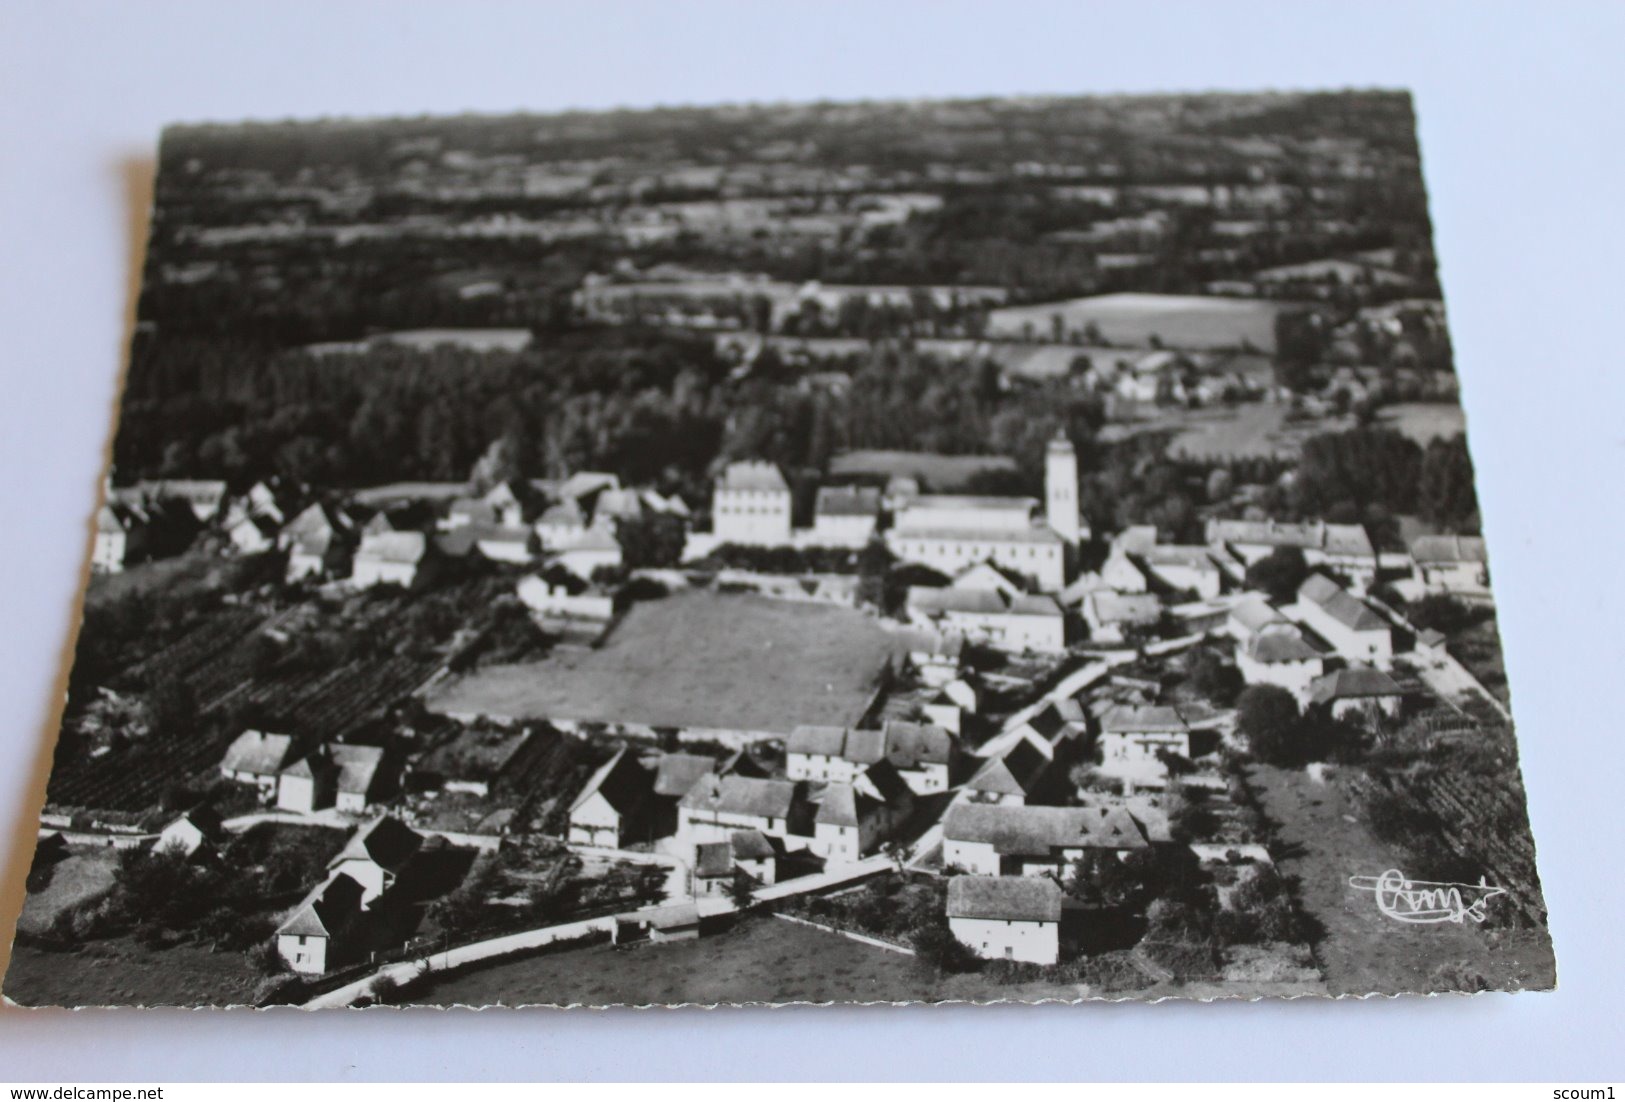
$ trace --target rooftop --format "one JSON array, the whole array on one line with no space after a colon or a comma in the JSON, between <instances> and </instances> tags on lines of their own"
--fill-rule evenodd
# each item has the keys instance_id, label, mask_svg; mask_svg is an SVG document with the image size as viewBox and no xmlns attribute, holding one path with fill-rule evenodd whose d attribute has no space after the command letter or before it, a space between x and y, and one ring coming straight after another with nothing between
<instances>
[{"instance_id":1,"label":"rooftop","mask_svg":"<svg viewBox=\"0 0 1625 1102\"><path fill-rule=\"evenodd\" d=\"M1013 921L1059 922L1062 910L1062 892L1052 880L1034 877L1019 877L956 876L949 880L946 911L949 918L987 919Z\"/></svg>"}]
</instances>

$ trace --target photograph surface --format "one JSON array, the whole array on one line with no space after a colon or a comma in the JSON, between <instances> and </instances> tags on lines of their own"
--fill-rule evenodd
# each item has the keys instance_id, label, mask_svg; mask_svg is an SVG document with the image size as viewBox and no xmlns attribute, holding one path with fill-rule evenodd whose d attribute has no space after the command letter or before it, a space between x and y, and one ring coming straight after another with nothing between
<instances>
[{"instance_id":1,"label":"photograph surface","mask_svg":"<svg viewBox=\"0 0 1625 1102\"><path fill-rule=\"evenodd\" d=\"M62 718L4 996L25 1006L566 1006L1285 997L1550 989L1555 975L1409 95L1378 91L820 104L173 127L162 138L142 287Z\"/></svg>"}]
</instances>

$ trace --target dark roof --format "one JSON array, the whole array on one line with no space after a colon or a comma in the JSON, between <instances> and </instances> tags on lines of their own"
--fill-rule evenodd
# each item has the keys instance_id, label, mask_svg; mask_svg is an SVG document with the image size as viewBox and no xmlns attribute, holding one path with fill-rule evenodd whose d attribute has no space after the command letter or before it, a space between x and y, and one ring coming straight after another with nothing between
<instances>
[{"instance_id":1,"label":"dark roof","mask_svg":"<svg viewBox=\"0 0 1625 1102\"><path fill-rule=\"evenodd\" d=\"M795 801L795 785L787 781L757 779L736 775L703 778L680 800L680 807L768 818L787 818Z\"/></svg>"},{"instance_id":2,"label":"dark roof","mask_svg":"<svg viewBox=\"0 0 1625 1102\"><path fill-rule=\"evenodd\" d=\"M1118 849L1142 848L1148 844L1148 832L1125 808L1107 806L1083 807L1012 806L964 803L954 804L944 822L944 839L992 844L998 854L1012 856L1047 856L1053 849L1087 847Z\"/></svg>"},{"instance_id":3,"label":"dark roof","mask_svg":"<svg viewBox=\"0 0 1625 1102\"><path fill-rule=\"evenodd\" d=\"M818 800L819 808L815 822L822 824L831 824L847 827L857 827L860 822L858 811L859 796L851 784L835 782L826 785Z\"/></svg>"},{"instance_id":4,"label":"dark roof","mask_svg":"<svg viewBox=\"0 0 1625 1102\"><path fill-rule=\"evenodd\" d=\"M1317 658L1321 655L1309 644L1298 630L1278 627L1271 630L1264 631L1249 638L1243 649L1248 656L1259 662L1267 664L1306 661Z\"/></svg>"},{"instance_id":5,"label":"dark roof","mask_svg":"<svg viewBox=\"0 0 1625 1102\"><path fill-rule=\"evenodd\" d=\"M878 514L881 504L879 491L869 487L829 486L819 488L815 502L815 516L849 516L872 517Z\"/></svg>"},{"instance_id":6,"label":"dark roof","mask_svg":"<svg viewBox=\"0 0 1625 1102\"><path fill-rule=\"evenodd\" d=\"M786 743L787 753L834 757L842 754L846 738L846 729L841 727L802 725L793 729Z\"/></svg>"},{"instance_id":7,"label":"dark roof","mask_svg":"<svg viewBox=\"0 0 1625 1102\"><path fill-rule=\"evenodd\" d=\"M696 848L694 872L697 877L718 878L730 875L733 868L733 857L731 842L700 843Z\"/></svg>"},{"instance_id":8,"label":"dark roof","mask_svg":"<svg viewBox=\"0 0 1625 1102\"><path fill-rule=\"evenodd\" d=\"M367 860L388 871L397 872L406 865L424 844L424 838L393 816L384 815L359 829L329 864L329 869L348 859Z\"/></svg>"},{"instance_id":9,"label":"dark roof","mask_svg":"<svg viewBox=\"0 0 1625 1102\"><path fill-rule=\"evenodd\" d=\"M988 762L971 779L967 787L973 790L1003 795L1030 794L1050 764L1050 760L1031 743L1024 739L1015 744L1003 757Z\"/></svg>"},{"instance_id":10,"label":"dark roof","mask_svg":"<svg viewBox=\"0 0 1625 1102\"><path fill-rule=\"evenodd\" d=\"M948 764L956 744L950 731L937 725L897 720L886 721L884 729L886 758L894 766L900 769L918 768L922 764Z\"/></svg>"},{"instance_id":11,"label":"dark roof","mask_svg":"<svg viewBox=\"0 0 1625 1102\"><path fill-rule=\"evenodd\" d=\"M360 900L365 891L358 882L346 874L339 873L317 886L290 912L290 916L276 931L281 934L330 937L338 933L360 914Z\"/></svg>"},{"instance_id":12,"label":"dark roof","mask_svg":"<svg viewBox=\"0 0 1625 1102\"><path fill-rule=\"evenodd\" d=\"M1101 717L1102 732L1127 733L1156 732L1172 732L1181 733L1189 731L1191 726L1179 709L1170 705L1117 705L1108 709Z\"/></svg>"},{"instance_id":13,"label":"dark roof","mask_svg":"<svg viewBox=\"0 0 1625 1102\"><path fill-rule=\"evenodd\" d=\"M1343 699L1396 696L1401 695L1402 689L1388 674L1371 666L1355 665L1316 678L1311 684L1310 696L1313 702L1321 704Z\"/></svg>"},{"instance_id":14,"label":"dark roof","mask_svg":"<svg viewBox=\"0 0 1625 1102\"><path fill-rule=\"evenodd\" d=\"M1316 574L1309 577L1300 585L1298 593L1300 599L1307 600L1323 609L1331 617L1352 630L1362 631L1387 629L1387 623L1363 602L1357 599L1324 575Z\"/></svg>"},{"instance_id":15,"label":"dark roof","mask_svg":"<svg viewBox=\"0 0 1625 1102\"><path fill-rule=\"evenodd\" d=\"M1414 561L1420 564L1447 563L1486 563L1487 559L1485 541L1480 537L1468 536L1436 535L1416 537L1410 544L1410 552Z\"/></svg>"},{"instance_id":16,"label":"dark roof","mask_svg":"<svg viewBox=\"0 0 1625 1102\"><path fill-rule=\"evenodd\" d=\"M949 918L973 918L1017 921L1059 922L1062 910L1062 894L1059 887L1048 878L1020 877L955 876L949 880L946 911Z\"/></svg>"},{"instance_id":17,"label":"dark roof","mask_svg":"<svg viewBox=\"0 0 1625 1102\"><path fill-rule=\"evenodd\" d=\"M717 762L708 756L683 753L667 753L659 760L652 789L656 795L671 798L681 798L703 777L717 771Z\"/></svg>"},{"instance_id":18,"label":"dark roof","mask_svg":"<svg viewBox=\"0 0 1625 1102\"><path fill-rule=\"evenodd\" d=\"M754 860L770 859L776 856L777 852L770 838L757 830L734 831L731 836L732 851L735 859Z\"/></svg>"},{"instance_id":19,"label":"dark roof","mask_svg":"<svg viewBox=\"0 0 1625 1102\"><path fill-rule=\"evenodd\" d=\"M294 741L292 735L269 733L249 729L240 735L229 746L222 761L222 769L231 772L247 772L259 774L275 774L281 770L293 751Z\"/></svg>"},{"instance_id":20,"label":"dark roof","mask_svg":"<svg viewBox=\"0 0 1625 1102\"><path fill-rule=\"evenodd\" d=\"M651 791L651 779L625 747L594 773L572 803L570 809L573 814L594 794L601 794L616 812L623 815L634 812Z\"/></svg>"}]
</instances>

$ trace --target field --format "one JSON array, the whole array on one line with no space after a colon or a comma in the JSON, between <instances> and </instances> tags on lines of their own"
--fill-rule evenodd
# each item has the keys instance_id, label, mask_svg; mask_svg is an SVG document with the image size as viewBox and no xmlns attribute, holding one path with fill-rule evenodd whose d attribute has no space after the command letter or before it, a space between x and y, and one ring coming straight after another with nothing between
<instances>
[{"instance_id":1,"label":"field","mask_svg":"<svg viewBox=\"0 0 1625 1102\"><path fill-rule=\"evenodd\" d=\"M25 1006L95 1007L100 1006L224 1006L251 1003L259 978L242 953L216 952L188 944L161 950L147 950L126 939L96 942L80 950L68 952L50 951L15 943L3 987L4 997Z\"/></svg>"},{"instance_id":2,"label":"field","mask_svg":"<svg viewBox=\"0 0 1625 1102\"><path fill-rule=\"evenodd\" d=\"M849 725L858 721L877 685L882 667L900 644L866 616L848 610L746 596L691 592L636 606L596 650L557 652L540 662L488 667L446 684L428 702L433 711L454 715L633 723L654 726L691 726L786 733L800 723Z\"/></svg>"},{"instance_id":3,"label":"field","mask_svg":"<svg viewBox=\"0 0 1625 1102\"><path fill-rule=\"evenodd\" d=\"M17 925L19 931L34 934L44 934L58 915L80 904L95 900L113 888L118 862L117 852L110 849L92 849L66 857L49 869L49 880L43 888L27 894Z\"/></svg>"},{"instance_id":4,"label":"field","mask_svg":"<svg viewBox=\"0 0 1625 1102\"><path fill-rule=\"evenodd\" d=\"M1549 938L1541 929L1480 929L1471 923L1403 924L1380 914L1371 895L1348 886L1351 875L1377 875L1390 868L1404 869L1404 856L1375 838L1358 819L1356 807L1336 784L1316 784L1302 772L1255 766L1249 779L1267 816L1278 826L1282 874L1298 878L1303 909L1324 931L1315 949L1331 994L1412 993L1441 989L1436 973L1441 968L1484 976L1491 989L1546 988L1554 983L1555 963Z\"/></svg>"},{"instance_id":5,"label":"field","mask_svg":"<svg viewBox=\"0 0 1625 1102\"><path fill-rule=\"evenodd\" d=\"M1377 413L1377 420L1380 425L1394 429L1424 446L1435 439L1452 437L1465 431L1465 412L1459 405L1448 403L1403 403L1384 407Z\"/></svg>"},{"instance_id":6,"label":"field","mask_svg":"<svg viewBox=\"0 0 1625 1102\"><path fill-rule=\"evenodd\" d=\"M116 601L131 595L162 592L170 596L189 596L237 589L241 576L254 568L252 560L223 558L209 551L195 550L182 555L134 565L116 574L92 574L85 599L92 605Z\"/></svg>"},{"instance_id":7,"label":"field","mask_svg":"<svg viewBox=\"0 0 1625 1102\"><path fill-rule=\"evenodd\" d=\"M961 488L976 475L992 471L1014 471L1015 462L1006 456L947 455L935 453L880 450L858 450L835 456L830 462L830 474L838 476L865 475L915 477L928 492L951 492Z\"/></svg>"},{"instance_id":8,"label":"field","mask_svg":"<svg viewBox=\"0 0 1625 1102\"><path fill-rule=\"evenodd\" d=\"M1259 300L1217 297L1125 293L998 309L989 313L987 335L1009 339L1047 339L1054 333L1054 317L1059 316L1067 334L1080 333L1092 323L1106 342L1116 345L1147 347L1156 336L1166 347L1191 350L1228 349L1249 346L1264 352L1275 351L1274 318L1290 305Z\"/></svg>"},{"instance_id":9,"label":"field","mask_svg":"<svg viewBox=\"0 0 1625 1102\"><path fill-rule=\"evenodd\" d=\"M1168 454L1173 457L1221 462L1250 458L1294 458L1300 453L1304 441L1313 435L1346 427L1346 420L1317 418L1289 421L1287 404L1263 402L1192 410L1176 407L1146 409L1144 420L1115 421L1104 428L1099 439L1107 443L1150 432L1169 432Z\"/></svg>"}]
</instances>

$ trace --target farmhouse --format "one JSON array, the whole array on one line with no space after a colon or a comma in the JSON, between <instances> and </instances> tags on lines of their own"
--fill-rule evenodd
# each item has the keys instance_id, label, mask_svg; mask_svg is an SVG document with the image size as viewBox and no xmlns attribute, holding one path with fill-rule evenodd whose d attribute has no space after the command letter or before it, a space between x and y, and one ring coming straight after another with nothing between
<instances>
[{"instance_id":1,"label":"farmhouse","mask_svg":"<svg viewBox=\"0 0 1625 1102\"><path fill-rule=\"evenodd\" d=\"M786 744L786 772L790 780L852 782L881 761L887 763L916 794L946 791L951 769L958 756L958 744L947 730L931 725L889 720L879 731L804 725L793 730Z\"/></svg>"},{"instance_id":2,"label":"farmhouse","mask_svg":"<svg viewBox=\"0 0 1625 1102\"><path fill-rule=\"evenodd\" d=\"M1324 658L1293 625L1283 623L1270 626L1236 644L1235 659L1237 668L1245 683L1275 685L1292 693L1301 708L1309 703L1311 683L1324 673Z\"/></svg>"},{"instance_id":3,"label":"farmhouse","mask_svg":"<svg viewBox=\"0 0 1625 1102\"><path fill-rule=\"evenodd\" d=\"M1131 629L1155 624L1162 615L1162 606L1159 598L1152 594L1121 594L1106 590L1098 590L1085 595L1082 605L1082 616L1089 629L1091 640L1098 642L1119 643L1125 641Z\"/></svg>"},{"instance_id":4,"label":"farmhouse","mask_svg":"<svg viewBox=\"0 0 1625 1102\"><path fill-rule=\"evenodd\" d=\"M392 886L403 871L424 845L424 837L390 815L383 815L358 829L338 854L328 863L329 874L344 874L361 886L360 905L365 906Z\"/></svg>"},{"instance_id":5,"label":"farmhouse","mask_svg":"<svg viewBox=\"0 0 1625 1102\"><path fill-rule=\"evenodd\" d=\"M1100 718L1101 772L1137 787L1158 788L1167 782L1167 770L1161 755L1172 754L1187 758L1193 757L1192 724L1180 708L1170 705L1116 705L1107 709Z\"/></svg>"},{"instance_id":6,"label":"farmhouse","mask_svg":"<svg viewBox=\"0 0 1625 1102\"><path fill-rule=\"evenodd\" d=\"M874 488L860 487L821 487L817 492L814 509L814 521L811 543L822 546L862 548L874 537L880 509L880 492Z\"/></svg>"},{"instance_id":7,"label":"farmhouse","mask_svg":"<svg viewBox=\"0 0 1625 1102\"><path fill-rule=\"evenodd\" d=\"M1452 535L1419 536L1409 544L1415 580L1426 592L1447 594L1473 599L1487 599L1490 595L1488 567L1485 541L1480 537Z\"/></svg>"},{"instance_id":8,"label":"farmhouse","mask_svg":"<svg viewBox=\"0 0 1625 1102\"><path fill-rule=\"evenodd\" d=\"M977 875L1060 876L1087 850L1107 851L1120 858L1151 844L1149 830L1122 806L1067 807L1017 806L959 803L950 808L943 825L943 863Z\"/></svg>"},{"instance_id":9,"label":"farmhouse","mask_svg":"<svg viewBox=\"0 0 1625 1102\"><path fill-rule=\"evenodd\" d=\"M653 780L650 813L652 832L655 837L664 837L674 834L678 827L678 804L701 780L719 772L717 760L705 755L675 752L663 754L657 764Z\"/></svg>"},{"instance_id":10,"label":"farmhouse","mask_svg":"<svg viewBox=\"0 0 1625 1102\"><path fill-rule=\"evenodd\" d=\"M587 517L578 503L573 499L568 499L545 509L534 526L543 550L561 550L572 545L587 532Z\"/></svg>"},{"instance_id":11,"label":"farmhouse","mask_svg":"<svg viewBox=\"0 0 1625 1102\"><path fill-rule=\"evenodd\" d=\"M795 783L730 775L723 777L709 776L701 779L678 803L678 837L689 845L726 839L736 830L753 830L788 841L794 836L798 836L803 848L812 833L811 815Z\"/></svg>"},{"instance_id":12,"label":"farmhouse","mask_svg":"<svg viewBox=\"0 0 1625 1102\"><path fill-rule=\"evenodd\" d=\"M267 513L253 512L227 519L225 531L232 548L238 553L246 555L258 554L269 550L276 545L279 529L280 518Z\"/></svg>"},{"instance_id":13,"label":"farmhouse","mask_svg":"<svg viewBox=\"0 0 1625 1102\"><path fill-rule=\"evenodd\" d=\"M1262 632L1293 626L1292 622L1284 616L1259 594L1248 594L1231 606L1222 629L1241 643Z\"/></svg>"},{"instance_id":14,"label":"farmhouse","mask_svg":"<svg viewBox=\"0 0 1625 1102\"><path fill-rule=\"evenodd\" d=\"M1055 776L1051 770L1051 758L1023 738L999 757L988 760L972 777L965 787L968 798L975 803L1021 806L1031 803L1042 803L1055 787Z\"/></svg>"},{"instance_id":15,"label":"farmhouse","mask_svg":"<svg viewBox=\"0 0 1625 1102\"><path fill-rule=\"evenodd\" d=\"M1388 674L1379 669L1361 665L1352 665L1316 679L1311 688L1310 697L1312 704L1328 709L1332 716L1339 719L1354 716L1373 717L1379 714L1390 718L1398 716L1403 703L1403 690Z\"/></svg>"},{"instance_id":16,"label":"farmhouse","mask_svg":"<svg viewBox=\"0 0 1625 1102\"><path fill-rule=\"evenodd\" d=\"M851 783L831 782L809 793L809 799L817 804L812 841L809 846L812 852L833 864L851 863L874 851L904 823L913 810L912 792L888 763L878 762L867 769Z\"/></svg>"},{"instance_id":17,"label":"farmhouse","mask_svg":"<svg viewBox=\"0 0 1625 1102\"><path fill-rule=\"evenodd\" d=\"M610 594L594 588L574 574L567 571L554 571L550 577L531 575L521 579L517 586L517 596L533 613L550 618L607 621L614 616L614 597Z\"/></svg>"},{"instance_id":18,"label":"farmhouse","mask_svg":"<svg viewBox=\"0 0 1625 1102\"><path fill-rule=\"evenodd\" d=\"M928 686L939 687L959 676L964 644L964 636L950 632L944 633L930 632L909 648L909 660L919 675L921 681Z\"/></svg>"},{"instance_id":19,"label":"farmhouse","mask_svg":"<svg viewBox=\"0 0 1625 1102\"><path fill-rule=\"evenodd\" d=\"M96 533L92 557L92 568L99 573L120 573L127 564L141 557L146 548L148 532L148 520L144 511L137 506L108 500L97 512Z\"/></svg>"},{"instance_id":20,"label":"farmhouse","mask_svg":"<svg viewBox=\"0 0 1625 1102\"><path fill-rule=\"evenodd\" d=\"M135 490L148 500L163 502L170 501L182 503L192 512L198 522L207 523L218 517L227 498L227 483L220 480L169 479L165 480L142 480L136 483Z\"/></svg>"},{"instance_id":21,"label":"farmhouse","mask_svg":"<svg viewBox=\"0 0 1625 1102\"><path fill-rule=\"evenodd\" d=\"M1224 576L1207 547L1154 544L1143 551L1142 559L1150 575L1171 590L1193 594L1198 599L1209 599L1218 596Z\"/></svg>"},{"instance_id":22,"label":"farmhouse","mask_svg":"<svg viewBox=\"0 0 1625 1102\"><path fill-rule=\"evenodd\" d=\"M1064 616L1054 597L977 588L911 586L907 593L906 604L911 613L942 622L946 629L999 649L1018 652L1059 653L1066 649Z\"/></svg>"},{"instance_id":23,"label":"farmhouse","mask_svg":"<svg viewBox=\"0 0 1625 1102\"><path fill-rule=\"evenodd\" d=\"M153 848L158 852L177 852L187 857L201 852L210 852L230 838L219 814L211 807L203 806L191 810L169 823L159 834Z\"/></svg>"},{"instance_id":24,"label":"farmhouse","mask_svg":"<svg viewBox=\"0 0 1625 1102\"><path fill-rule=\"evenodd\" d=\"M1349 659L1384 664L1392 659L1392 632L1389 624L1366 604L1323 575L1315 574L1306 579L1299 588L1296 609L1300 621L1330 643L1340 654Z\"/></svg>"},{"instance_id":25,"label":"farmhouse","mask_svg":"<svg viewBox=\"0 0 1625 1102\"><path fill-rule=\"evenodd\" d=\"M955 938L983 958L1016 960L1039 964L1055 964L1059 958L1059 928L1062 911L1062 890L1050 879L1031 877L955 876L949 880L946 907L949 927Z\"/></svg>"},{"instance_id":26,"label":"farmhouse","mask_svg":"<svg viewBox=\"0 0 1625 1102\"><path fill-rule=\"evenodd\" d=\"M1233 554L1248 566L1280 548L1295 548L1301 551L1308 565L1326 567L1349 578L1353 585L1362 592L1374 583L1378 565L1376 552L1365 529L1357 524L1293 523L1272 521L1230 520L1214 518L1207 522L1204 535L1208 544Z\"/></svg>"},{"instance_id":27,"label":"farmhouse","mask_svg":"<svg viewBox=\"0 0 1625 1102\"><path fill-rule=\"evenodd\" d=\"M279 537L279 543L289 551L285 575L286 581L295 582L310 578L326 578L342 576L349 571L354 532L348 521L325 504L316 503L309 506L284 527Z\"/></svg>"},{"instance_id":28,"label":"farmhouse","mask_svg":"<svg viewBox=\"0 0 1625 1102\"><path fill-rule=\"evenodd\" d=\"M264 797L269 797L276 793L279 775L295 758L297 749L293 736L249 730L240 735L228 747L221 764L221 774L227 779L256 786Z\"/></svg>"},{"instance_id":29,"label":"farmhouse","mask_svg":"<svg viewBox=\"0 0 1625 1102\"><path fill-rule=\"evenodd\" d=\"M364 888L358 881L344 873L336 873L317 887L293 909L290 915L276 931L277 952L292 971L304 974L320 974L344 962L349 955L351 936L361 920Z\"/></svg>"},{"instance_id":30,"label":"farmhouse","mask_svg":"<svg viewBox=\"0 0 1625 1102\"><path fill-rule=\"evenodd\" d=\"M418 757L411 767L411 788L424 791L434 790L488 797L498 785L519 777L544 749L545 739L533 730L497 728L491 729L458 727L454 736L438 744Z\"/></svg>"},{"instance_id":31,"label":"farmhouse","mask_svg":"<svg viewBox=\"0 0 1625 1102\"><path fill-rule=\"evenodd\" d=\"M651 779L628 748L623 748L593 774L571 805L569 839L572 843L618 848L640 840L647 834L645 812L651 790Z\"/></svg>"},{"instance_id":32,"label":"farmhouse","mask_svg":"<svg viewBox=\"0 0 1625 1102\"><path fill-rule=\"evenodd\" d=\"M414 588L426 579L430 562L428 538L422 533L413 531L391 531L364 535L355 554L350 584L358 588L368 588L378 585L393 585L408 589Z\"/></svg>"},{"instance_id":33,"label":"farmhouse","mask_svg":"<svg viewBox=\"0 0 1625 1102\"><path fill-rule=\"evenodd\" d=\"M760 546L787 546L792 543L791 524L791 492L780 470L771 463L747 461L728 464L716 485L713 497L713 531L718 542Z\"/></svg>"},{"instance_id":34,"label":"farmhouse","mask_svg":"<svg viewBox=\"0 0 1625 1102\"><path fill-rule=\"evenodd\" d=\"M940 690L921 705L921 711L930 723L943 729L956 736L962 734L963 718L966 714L975 714L979 707L979 693L971 683L963 679L956 679L946 683Z\"/></svg>"},{"instance_id":35,"label":"farmhouse","mask_svg":"<svg viewBox=\"0 0 1625 1102\"><path fill-rule=\"evenodd\" d=\"M282 773L278 784L277 805L280 809L305 813L333 807L342 812L361 814L389 787L383 768L385 755L383 748L339 743L330 743L317 749Z\"/></svg>"}]
</instances>

